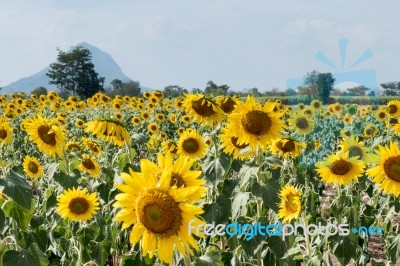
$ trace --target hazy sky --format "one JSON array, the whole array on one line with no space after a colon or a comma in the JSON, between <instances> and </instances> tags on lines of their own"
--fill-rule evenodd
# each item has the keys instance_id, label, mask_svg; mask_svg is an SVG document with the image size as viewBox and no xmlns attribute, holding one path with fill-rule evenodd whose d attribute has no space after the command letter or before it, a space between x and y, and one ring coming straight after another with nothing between
<instances>
[{"instance_id":1,"label":"hazy sky","mask_svg":"<svg viewBox=\"0 0 400 266\"><path fill-rule=\"evenodd\" d=\"M85 41L111 54L126 75L148 87L160 89L167 85L177 84L189 89L194 87L203 88L210 79L219 84L227 84L236 90L257 87L261 90L277 87L284 89L288 78L302 77L305 73L316 69L322 72L335 72L348 71L351 64L367 49L371 49L373 56L351 70L375 69L378 82L400 80L400 30L399 1L326 1L211 0L194 1L156 0L115 0L111 1L93 0L16 0L10 1L0 0L0 87L20 78L34 74L55 61L57 54L56 47L66 50L78 43ZM341 69L341 59L338 44L340 38L349 39L345 68ZM336 70L316 60L315 55L319 50L340 68Z\"/></svg>"}]
</instances>

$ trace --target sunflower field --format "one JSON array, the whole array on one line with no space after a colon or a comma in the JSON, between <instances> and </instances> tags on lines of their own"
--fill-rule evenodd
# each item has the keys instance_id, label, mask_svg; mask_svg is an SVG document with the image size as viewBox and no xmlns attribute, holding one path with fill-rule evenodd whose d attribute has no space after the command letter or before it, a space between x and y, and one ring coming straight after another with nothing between
<instances>
[{"instance_id":1,"label":"sunflower field","mask_svg":"<svg viewBox=\"0 0 400 266\"><path fill-rule=\"evenodd\" d=\"M109 97L99 92L85 101L72 96L64 101L55 91L41 96L18 94L0 96L0 265L211 265L393 265L400 262L399 210L400 178L400 100L393 99L385 105L367 106L335 103L325 106L316 99L308 105L300 103L295 106L284 105L279 100L257 99L250 96L245 99L222 96L215 98L199 94L190 94L174 99L164 98L161 91L144 92L142 97ZM332 232L327 229L332 224L342 230Z\"/></svg>"}]
</instances>

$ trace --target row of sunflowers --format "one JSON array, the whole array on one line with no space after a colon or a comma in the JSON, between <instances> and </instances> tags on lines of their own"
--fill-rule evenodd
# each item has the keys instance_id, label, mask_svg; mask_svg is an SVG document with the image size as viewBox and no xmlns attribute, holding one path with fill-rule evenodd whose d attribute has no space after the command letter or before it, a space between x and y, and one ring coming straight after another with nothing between
<instances>
[{"instance_id":1,"label":"row of sunflowers","mask_svg":"<svg viewBox=\"0 0 400 266\"><path fill-rule=\"evenodd\" d=\"M0 256L2 265L284 265L345 265L350 262L359 265L388 265L400 262L400 238L398 234L400 179L400 122L400 100L392 100L385 106L366 106L333 104L326 106L316 99L308 105L287 106L278 101L260 102L250 96L245 99L223 96L216 98L191 93L175 99L164 98L161 91L144 92L143 97L109 97L99 92L85 101L73 96L63 101L55 91L42 96L18 94L0 96L0 170ZM328 235L301 233L284 238L267 234L246 238L247 233L232 235L204 234L200 228L208 224L229 224L235 222L246 224L275 224L279 222L308 226L312 224L348 224L350 228L378 226L383 228L383 236L370 236L366 234ZM371 247L376 244L382 253L377 254Z\"/></svg>"}]
</instances>

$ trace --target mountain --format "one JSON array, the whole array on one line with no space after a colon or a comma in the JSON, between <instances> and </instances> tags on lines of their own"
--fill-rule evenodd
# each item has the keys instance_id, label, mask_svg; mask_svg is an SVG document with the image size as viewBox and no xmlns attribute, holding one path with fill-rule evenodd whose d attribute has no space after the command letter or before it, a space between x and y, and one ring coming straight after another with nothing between
<instances>
[{"instance_id":1,"label":"mountain","mask_svg":"<svg viewBox=\"0 0 400 266\"><path fill-rule=\"evenodd\" d=\"M96 72L102 77L105 77L105 86L108 86L113 79L119 79L125 82L133 79L124 74L119 66L111 56L107 53L92 45L85 42L83 42L73 47L68 51L70 51L79 46L87 49L91 52L92 56L92 63L94 64ZM40 86L46 87L49 90L57 90L56 86L49 84L49 79L46 74L50 68L47 67L37 73L32 75L28 77L23 78L11 83L3 88L0 93L13 93L17 92L22 91L26 93L30 93L34 89Z\"/></svg>"}]
</instances>

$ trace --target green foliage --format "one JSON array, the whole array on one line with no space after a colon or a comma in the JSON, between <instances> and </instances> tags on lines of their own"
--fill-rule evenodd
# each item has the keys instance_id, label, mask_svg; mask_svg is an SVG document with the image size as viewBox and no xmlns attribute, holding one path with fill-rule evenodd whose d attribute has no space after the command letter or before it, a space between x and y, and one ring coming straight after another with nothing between
<instances>
[{"instance_id":1,"label":"green foliage","mask_svg":"<svg viewBox=\"0 0 400 266\"><path fill-rule=\"evenodd\" d=\"M48 92L46 88L42 86L36 88L30 93L38 96L43 95L47 95Z\"/></svg>"},{"instance_id":2,"label":"green foliage","mask_svg":"<svg viewBox=\"0 0 400 266\"><path fill-rule=\"evenodd\" d=\"M112 87L106 90L106 94L111 97L114 97L118 95L121 96L125 96L136 97L140 96L141 92L140 82L136 81L132 81L124 82L118 79L115 79L111 81L111 85Z\"/></svg>"},{"instance_id":3,"label":"green foliage","mask_svg":"<svg viewBox=\"0 0 400 266\"><path fill-rule=\"evenodd\" d=\"M322 104L327 104L329 99L330 93L333 89L333 84L334 86L335 80L331 73L320 73L314 70L306 75L305 80L305 85L311 86L315 86L317 91L318 99L319 99L324 103Z\"/></svg>"},{"instance_id":4,"label":"green foliage","mask_svg":"<svg viewBox=\"0 0 400 266\"><path fill-rule=\"evenodd\" d=\"M64 89L74 95L77 95L83 98L88 98L95 94L96 92L103 91L104 78L98 76L98 73L94 70L94 66L91 60L91 54L89 50L81 47L77 47L70 52L64 52L58 49L59 53L57 58L57 62L51 64L47 75L50 79L50 84L54 84L60 89Z\"/></svg>"}]
</instances>

